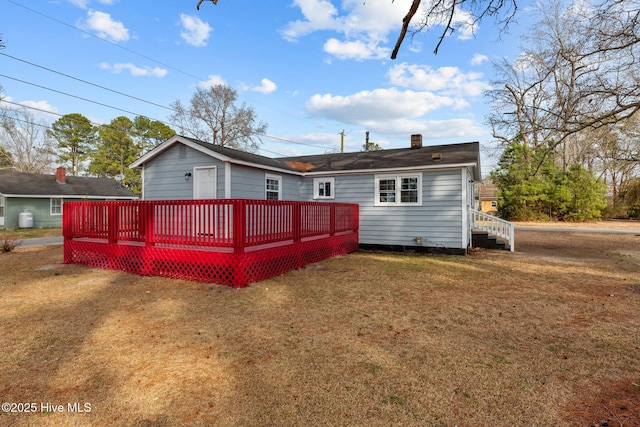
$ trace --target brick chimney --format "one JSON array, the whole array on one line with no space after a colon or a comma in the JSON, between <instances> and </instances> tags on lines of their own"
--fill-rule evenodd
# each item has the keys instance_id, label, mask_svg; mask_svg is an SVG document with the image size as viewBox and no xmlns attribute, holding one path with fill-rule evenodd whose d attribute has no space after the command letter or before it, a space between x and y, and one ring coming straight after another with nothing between
<instances>
[{"instance_id":1,"label":"brick chimney","mask_svg":"<svg viewBox=\"0 0 640 427\"><path fill-rule=\"evenodd\" d=\"M56 170L56 182L59 184L66 184L66 169L63 167L58 167Z\"/></svg>"},{"instance_id":2,"label":"brick chimney","mask_svg":"<svg viewBox=\"0 0 640 427\"><path fill-rule=\"evenodd\" d=\"M418 149L422 148L422 135L420 134L412 134L411 137L411 149Z\"/></svg>"}]
</instances>

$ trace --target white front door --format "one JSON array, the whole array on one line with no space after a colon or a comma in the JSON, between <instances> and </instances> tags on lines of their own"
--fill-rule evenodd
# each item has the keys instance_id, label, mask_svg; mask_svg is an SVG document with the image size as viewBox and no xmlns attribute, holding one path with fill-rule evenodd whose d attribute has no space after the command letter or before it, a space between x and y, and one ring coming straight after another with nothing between
<instances>
[{"instance_id":1,"label":"white front door","mask_svg":"<svg viewBox=\"0 0 640 427\"><path fill-rule=\"evenodd\" d=\"M215 199L217 182L216 177L216 166L210 167L200 167L194 168L194 176L193 199ZM211 217L214 210L207 206L200 206L195 209L193 220L195 225L194 229L195 235L209 235L215 232L213 229L215 222Z\"/></svg>"},{"instance_id":2,"label":"white front door","mask_svg":"<svg viewBox=\"0 0 640 427\"><path fill-rule=\"evenodd\" d=\"M4 214L4 208L5 210L4 201L4 196L0 196L0 228L3 228L5 223Z\"/></svg>"},{"instance_id":3,"label":"white front door","mask_svg":"<svg viewBox=\"0 0 640 427\"><path fill-rule=\"evenodd\" d=\"M194 168L194 176L193 199L216 199L216 188L217 184L216 175L216 166L210 167L202 167Z\"/></svg>"}]
</instances>

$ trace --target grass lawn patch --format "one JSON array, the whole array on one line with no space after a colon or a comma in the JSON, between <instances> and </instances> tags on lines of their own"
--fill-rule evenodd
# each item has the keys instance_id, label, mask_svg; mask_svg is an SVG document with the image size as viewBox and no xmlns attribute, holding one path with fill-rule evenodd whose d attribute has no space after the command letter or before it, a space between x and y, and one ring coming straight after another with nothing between
<instances>
[{"instance_id":1,"label":"grass lawn patch","mask_svg":"<svg viewBox=\"0 0 640 427\"><path fill-rule=\"evenodd\" d=\"M329 260L239 289L62 264L62 248L26 248L0 255L2 274L0 281L0 367L0 394L3 402L35 402L37 413L0 413L0 425L16 426L117 425L146 426L307 426L311 425L412 426L507 426L520 425L587 426L608 419L611 425L640 426L640 256L640 236L600 234L517 231L517 252L479 250L468 257L360 252ZM67 404L90 403L90 412L71 413ZM40 411L42 402L65 406L63 411Z\"/></svg>"}]
</instances>

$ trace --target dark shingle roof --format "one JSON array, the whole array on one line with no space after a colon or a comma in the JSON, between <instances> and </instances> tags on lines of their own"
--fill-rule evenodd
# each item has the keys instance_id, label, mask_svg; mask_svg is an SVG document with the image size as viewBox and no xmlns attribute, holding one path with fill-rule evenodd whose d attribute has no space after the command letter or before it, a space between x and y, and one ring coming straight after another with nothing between
<instances>
[{"instance_id":1,"label":"dark shingle roof","mask_svg":"<svg viewBox=\"0 0 640 427\"><path fill-rule=\"evenodd\" d=\"M305 172L327 172L376 169L387 169L411 167L440 166L468 164L479 164L479 142L473 142L467 143L433 146L427 146L417 149L409 148L350 153L340 153L306 156L289 157L277 159L299 170L304 169ZM434 160L433 154L440 154L440 160Z\"/></svg>"},{"instance_id":2,"label":"dark shingle roof","mask_svg":"<svg viewBox=\"0 0 640 427\"><path fill-rule=\"evenodd\" d=\"M260 155L239 150L212 144L195 139L186 137L182 137L202 147L235 160L267 166L291 170L295 170L280 160L267 157Z\"/></svg>"},{"instance_id":3,"label":"dark shingle roof","mask_svg":"<svg viewBox=\"0 0 640 427\"><path fill-rule=\"evenodd\" d=\"M56 180L56 175L51 175L37 174L16 172L0 171L0 193L6 195L22 195L45 196L70 197L98 197L121 198L135 198L139 197L115 181L107 178L98 178L66 176L66 184L59 184Z\"/></svg>"},{"instance_id":4,"label":"dark shingle roof","mask_svg":"<svg viewBox=\"0 0 640 427\"><path fill-rule=\"evenodd\" d=\"M159 155L175 143L184 143L189 144L213 156L223 156L234 161L256 166L272 168L299 173L325 173L406 168L434 168L451 166L472 165L476 166L476 175L479 175L480 161L479 142L473 142L432 146L427 146L415 149L408 148L349 153L336 153L291 157L273 158L219 146L191 138L176 135L163 144L136 161L133 165L138 168L144 163ZM434 159L433 154L439 154L439 160Z\"/></svg>"}]
</instances>

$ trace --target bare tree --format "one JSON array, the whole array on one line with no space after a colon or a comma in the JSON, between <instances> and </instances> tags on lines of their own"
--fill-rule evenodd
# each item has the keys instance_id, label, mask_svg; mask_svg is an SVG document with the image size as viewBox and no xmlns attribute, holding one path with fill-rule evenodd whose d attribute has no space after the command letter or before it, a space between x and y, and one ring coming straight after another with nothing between
<instances>
[{"instance_id":1,"label":"bare tree","mask_svg":"<svg viewBox=\"0 0 640 427\"><path fill-rule=\"evenodd\" d=\"M54 159L54 155L51 140L47 135L46 126L43 121L39 121L25 109L4 109L3 114L0 118L0 144L7 152L11 153L13 161L13 169L19 172L38 173L47 173L52 172L52 166Z\"/></svg>"},{"instance_id":2,"label":"bare tree","mask_svg":"<svg viewBox=\"0 0 640 427\"><path fill-rule=\"evenodd\" d=\"M563 8L559 2L553 1L540 7L540 18L524 41L527 45L519 59L511 62L505 60L496 66L499 77L494 83L494 89L488 93L492 106L489 122L497 139L506 143L519 136L530 147L546 147L549 152L561 149L564 166L568 163L571 137L586 130L609 126L624 121L640 109L640 78L637 61L640 56L640 46L628 32L630 27L637 30L637 11L629 10L627 14L618 13L618 19L609 19L610 8L607 13ZM618 3L618 9L639 4L638 0L627 0ZM622 44L613 34L619 34L628 41Z\"/></svg>"},{"instance_id":3,"label":"bare tree","mask_svg":"<svg viewBox=\"0 0 640 427\"><path fill-rule=\"evenodd\" d=\"M199 0L197 4L197 10L199 10L201 5L202 4L204 0ZM213 4L217 4L217 1L219 0L210 0Z\"/></svg>"},{"instance_id":4,"label":"bare tree","mask_svg":"<svg viewBox=\"0 0 640 427\"><path fill-rule=\"evenodd\" d=\"M258 150L261 141L260 136L266 132L267 125L263 122L259 121L253 108L244 104L236 106L237 92L233 89L226 85L214 85L207 88L198 87L190 100L190 104L187 108L178 100L171 104L174 113L170 117L171 124L177 129L178 133L217 145L230 147L245 151L254 152Z\"/></svg>"},{"instance_id":5,"label":"bare tree","mask_svg":"<svg viewBox=\"0 0 640 427\"><path fill-rule=\"evenodd\" d=\"M465 25L475 25L487 17L493 17L502 31L506 31L509 25L515 19L517 8L517 0L426 0L423 4L422 0L414 0L402 22L401 30L390 59L395 59L408 31L412 35L424 31L428 31L435 27L443 27L433 54L437 54L440 47L446 37L454 33L457 29L456 15L463 13L469 17L469 21ZM423 12L418 20L412 24L413 19L422 6ZM201 4L206 0L198 0L197 8L199 11ZM209 0L216 4L218 0Z\"/></svg>"}]
</instances>

